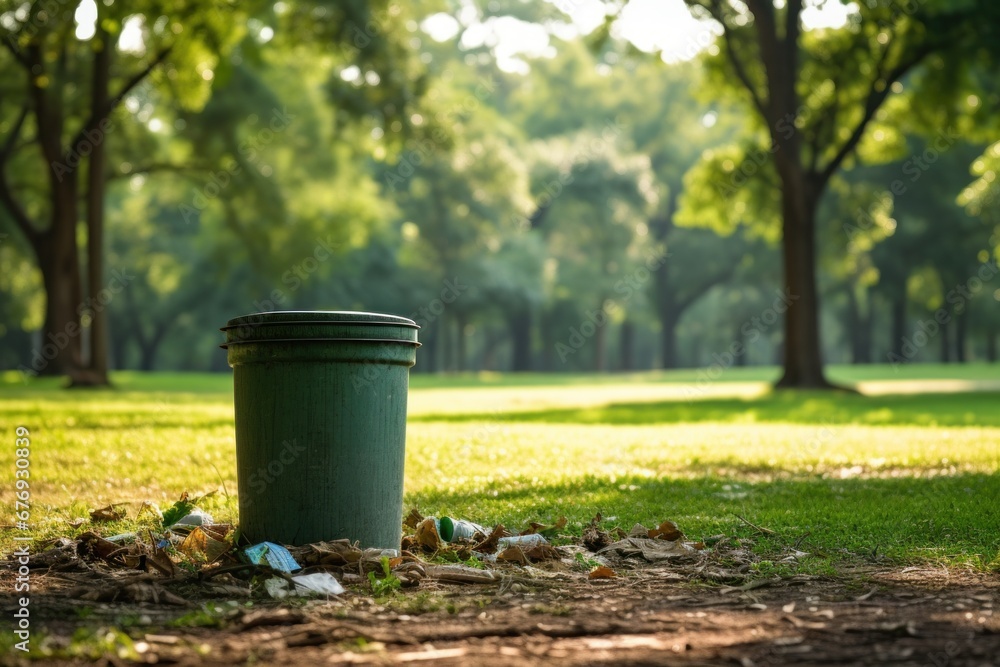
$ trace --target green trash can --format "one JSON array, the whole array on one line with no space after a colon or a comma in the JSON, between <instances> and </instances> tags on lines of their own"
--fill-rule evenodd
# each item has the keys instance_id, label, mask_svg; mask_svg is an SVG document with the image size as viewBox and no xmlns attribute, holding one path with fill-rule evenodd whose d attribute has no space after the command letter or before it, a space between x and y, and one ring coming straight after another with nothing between
<instances>
[{"instance_id":1,"label":"green trash can","mask_svg":"<svg viewBox=\"0 0 1000 667\"><path fill-rule=\"evenodd\" d=\"M231 319L224 328L229 365L233 368L240 525L241 533L252 542L268 541L296 545L343 538L360 541L363 547L396 548L400 547L408 374L415 361L418 326L408 318L374 313L339 311L279 311L254 314Z\"/></svg>"}]
</instances>

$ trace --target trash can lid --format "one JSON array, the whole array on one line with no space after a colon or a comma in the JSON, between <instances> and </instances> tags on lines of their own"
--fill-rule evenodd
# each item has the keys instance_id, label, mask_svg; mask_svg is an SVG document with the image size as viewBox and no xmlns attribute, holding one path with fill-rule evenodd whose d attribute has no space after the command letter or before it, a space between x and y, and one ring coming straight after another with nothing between
<instances>
[{"instance_id":1,"label":"trash can lid","mask_svg":"<svg viewBox=\"0 0 1000 667\"><path fill-rule=\"evenodd\" d=\"M401 316L369 312L353 311L268 311L241 316L229 320L226 326L221 328L222 332L230 329L248 326L294 324L333 324L348 325L352 324L363 325L391 325L417 329L421 328L412 320Z\"/></svg>"},{"instance_id":2,"label":"trash can lid","mask_svg":"<svg viewBox=\"0 0 1000 667\"><path fill-rule=\"evenodd\" d=\"M412 320L403 317L378 313L345 311L273 311L246 315L231 319L221 330L226 334L226 342L221 347L227 349L234 344L274 343L285 342L365 342L400 343L418 347L417 331L420 327Z\"/></svg>"}]
</instances>

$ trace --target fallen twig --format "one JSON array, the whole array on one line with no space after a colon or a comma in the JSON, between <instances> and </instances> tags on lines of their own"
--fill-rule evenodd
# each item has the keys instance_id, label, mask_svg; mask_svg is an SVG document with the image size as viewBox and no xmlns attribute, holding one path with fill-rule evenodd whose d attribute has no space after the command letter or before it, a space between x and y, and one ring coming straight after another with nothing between
<instances>
[{"instance_id":1,"label":"fallen twig","mask_svg":"<svg viewBox=\"0 0 1000 667\"><path fill-rule=\"evenodd\" d=\"M734 516L746 524L750 527L759 532L766 535L776 535L775 531L759 526L753 523L744 517L738 514L734 514Z\"/></svg>"}]
</instances>

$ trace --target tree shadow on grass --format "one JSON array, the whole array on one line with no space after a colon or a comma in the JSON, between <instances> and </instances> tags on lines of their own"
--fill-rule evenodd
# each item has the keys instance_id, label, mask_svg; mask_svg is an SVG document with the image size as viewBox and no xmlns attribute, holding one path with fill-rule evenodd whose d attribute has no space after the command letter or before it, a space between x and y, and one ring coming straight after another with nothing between
<instances>
[{"instance_id":1,"label":"tree shadow on grass","mask_svg":"<svg viewBox=\"0 0 1000 667\"><path fill-rule=\"evenodd\" d=\"M568 408L520 412L413 416L411 421L497 421L629 425L701 422L743 423L776 422L840 424L938 426L1000 426L1000 392L986 392L868 396L826 392L781 391L754 398L719 398L684 401L621 403L589 408Z\"/></svg>"},{"instance_id":2,"label":"tree shadow on grass","mask_svg":"<svg viewBox=\"0 0 1000 667\"><path fill-rule=\"evenodd\" d=\"M483 523L501 523L515 530L533 521L554 522L560 515L569 518L568 530L578 531L599 511L607 528L617 524L627 530L637 522L649 526L670 518L693 540L720 534L753 538L766 548L785 549L796 542L801 549L830 559L887 557L902 562L938 561L999 566L1000 532L1000 475L972 473L949 476L851 479L812 477L749 482L739 477L707 477L692 479L673 479L636 476L609 478L590 477L569 479L563 484L533 485L530 480L492 482L477 490L432 490L407 495L407 502L426 514L455 516ZM773 536L761 534L738 517L774 532Z\"/></svg>"}]
</instances>

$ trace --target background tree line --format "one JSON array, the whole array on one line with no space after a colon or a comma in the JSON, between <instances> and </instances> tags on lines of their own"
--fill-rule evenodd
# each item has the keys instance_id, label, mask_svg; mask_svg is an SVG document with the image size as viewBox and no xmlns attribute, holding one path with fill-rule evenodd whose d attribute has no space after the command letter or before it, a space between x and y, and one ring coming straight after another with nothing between
<instances>
[{"instance_id":1,"label":"background tree line","mask_svg":"<svg viewBox=\"0 0 1000 667\"><path fill-rule=\"evenodd\" d=\"M423 326L419 370L614 371L708 365L785 364L784 382L797 386L823 386L822 362L996 361L1000 324L995 193L1000 144L992 141L1000 93L992 68L998 11L987 3L922 3L908 10L894 2L864 2L842 27L802 31L801 4L690 2L693 12L720 27L714 44L690 62L667 64L615 35L615 12L592 34L571 36L557 5L513 2L391 4L382 2L122 3L41 1L0 3L0 225L0 365L33 374L69 374L77 384L104 384L109 368L225 370L217 328L230 317L264 309L361 309L410 315ZM492 39L471 39L502 19L549 32L549 49L510 61ZM431 28L434 20L455 26L449 37Z\"/></svg>"}]
</instances>

